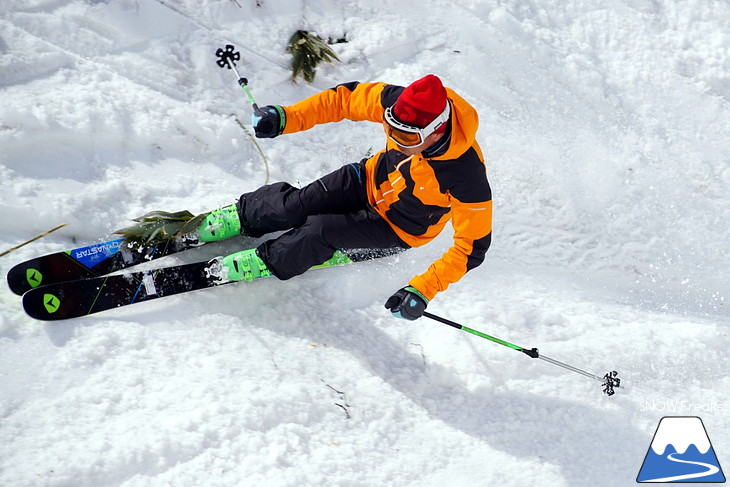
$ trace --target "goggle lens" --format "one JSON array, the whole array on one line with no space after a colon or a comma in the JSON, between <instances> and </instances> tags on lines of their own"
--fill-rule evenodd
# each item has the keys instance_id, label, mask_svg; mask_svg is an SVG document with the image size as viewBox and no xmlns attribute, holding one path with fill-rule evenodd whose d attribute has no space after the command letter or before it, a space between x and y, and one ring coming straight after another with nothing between
<instances>
[{"instance_id":1,"label":"goggle lens","mask_svg":"<svg viewBox=\"0 0 730 487\"><path fill-rule=\"evenodd\" d=\"M386 122L385 126L387 135L397 143L404 147L414 147L420 145L422 142L421 135L418 133L405 132L392 126Z\"/></svg>"},{"instance_id":2,"label":"goggle lens","mask_svg":"<svg viewBox=\"0 0 730 487\"><path fill-rule=\"evenodd\" d=\"M384 114L384 118L386 134L399 145L406 148L415 147L421 145L429 135L433 133L437 128L449 120L450 110L450 105L447 103L443 112L426 127L422 129L405 124L396 119L393 113L393 106L386 108Z\"/></svg>"}]
</instances>

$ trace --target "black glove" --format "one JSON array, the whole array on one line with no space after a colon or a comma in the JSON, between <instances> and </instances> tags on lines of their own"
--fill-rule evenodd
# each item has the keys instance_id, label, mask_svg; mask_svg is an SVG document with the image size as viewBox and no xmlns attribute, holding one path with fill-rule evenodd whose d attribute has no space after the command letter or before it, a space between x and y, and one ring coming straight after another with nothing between
<instances>
[{"instance_id":1,"label":"black glove","mask_svg":"<svg viewBox=\"0 0 730 487\"><path fill-rule=\"evenodd\" d=\"M395 317L411 321L421 317L426 309L429 300L413 287L408 286L394 293L385 303L385 308L389 309Z\"/></svg>"},{"instance_id":2,"label":"black glove","mask_svg":"<svg viewBox=\"0 0 730 487\"><path fill-rule=\"evenodd\" d=\"M286 117L284 109L280 106L276 105L268 105L260 108L252 114L252 124L257 138L272 138L276 137L282 133L286 124Z\"/></svg>"}]
</instances>

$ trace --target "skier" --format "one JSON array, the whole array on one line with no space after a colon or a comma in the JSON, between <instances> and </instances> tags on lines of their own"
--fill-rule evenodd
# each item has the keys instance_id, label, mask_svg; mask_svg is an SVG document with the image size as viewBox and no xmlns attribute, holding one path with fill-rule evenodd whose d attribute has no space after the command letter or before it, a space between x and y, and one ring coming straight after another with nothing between
<instances>
[{"instance_id":1,"label":"skier","mask_svg":"<svg viewBox=\"0 0 730 487\"><path fill-rule=\"evenodd\" d=\"M405 87L378 82L341 84L290 106L264 106L252 116L256 137L269 138L310 129L315 125L344 119L382 123L387 139L386 147L370 158L346 165L300 189L284 182L267 185L241 196L237 203L211 212L199 230L201 241L214 241L240 234L256 237L275 231L289 230L280 236L262 243L258 248L235 253L222 259L230 280L250 280L252 275L271 274L283 280L296 276L332 257L337 249L404 249L425 245L443 230L448 220L452 220L454 244L444 255L387 300L385 306L397 317L412 320L421 317L429 301L482 262L491 242L492 200L482 153L475 139L478 123L476 110L451 89L445 88L437 76L430 74Z\"/></svg>"}]
</instances>

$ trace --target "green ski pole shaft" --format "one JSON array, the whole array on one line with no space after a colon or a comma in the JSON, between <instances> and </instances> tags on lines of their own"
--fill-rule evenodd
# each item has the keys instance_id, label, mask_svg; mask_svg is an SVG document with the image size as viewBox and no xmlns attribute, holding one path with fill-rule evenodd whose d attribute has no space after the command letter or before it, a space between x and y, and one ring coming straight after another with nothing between
<instances>
[{"instance_id":1,"label":"green ski pole shaft","mask_svg":"<svg viewBox=\"0 0 730 487\"><path fill-rule=\"evenodd\" d=\"M257 112L260 110L248 87L248 80L244 77L240 76L234 64L230 62L230 65L233 70L238 78L238 82L241 87L245 92L249 101L251 104L254 111Z\"/></svg>"},{"instance_id":2,"label":"green ski pole shaft","mask_svg":"<svg viewBox=\"0 0 730 487\"><path fill-rule=\"evenodd\" d=\"M424 312L423 316L455 328L494 342L525 354L533 358L537 358L592 379L602 382L604 388L603 392L610 396L614 394L614 387L620 387L620 380L617 376L617 372L613 371L609 372L602 377L590 373L575 367L550 358L540 354L537 348L528 349L514 344L496 337L478 331L428 312Z\"/></svg>"}]
</instances>

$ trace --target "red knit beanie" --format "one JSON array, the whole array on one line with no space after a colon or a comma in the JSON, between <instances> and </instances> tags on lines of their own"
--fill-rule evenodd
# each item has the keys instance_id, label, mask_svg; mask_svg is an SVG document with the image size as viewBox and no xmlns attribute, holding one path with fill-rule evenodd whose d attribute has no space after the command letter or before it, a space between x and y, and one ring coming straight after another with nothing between
<instances>
[{"instance_id":1,"label":"red knit beanie","mask_svg":"<svg viewBox=\"0 0 730 487\"><path fill-rule=\"evenodd\" d=\"M406 87L398 98L393 108L393 112L397 119L406 124L424 128L444 111L447 101L447 95L440 79L433 74L429 74ZM438 131L445 130L446 123Z\"/></svg>"}]
</instances>

